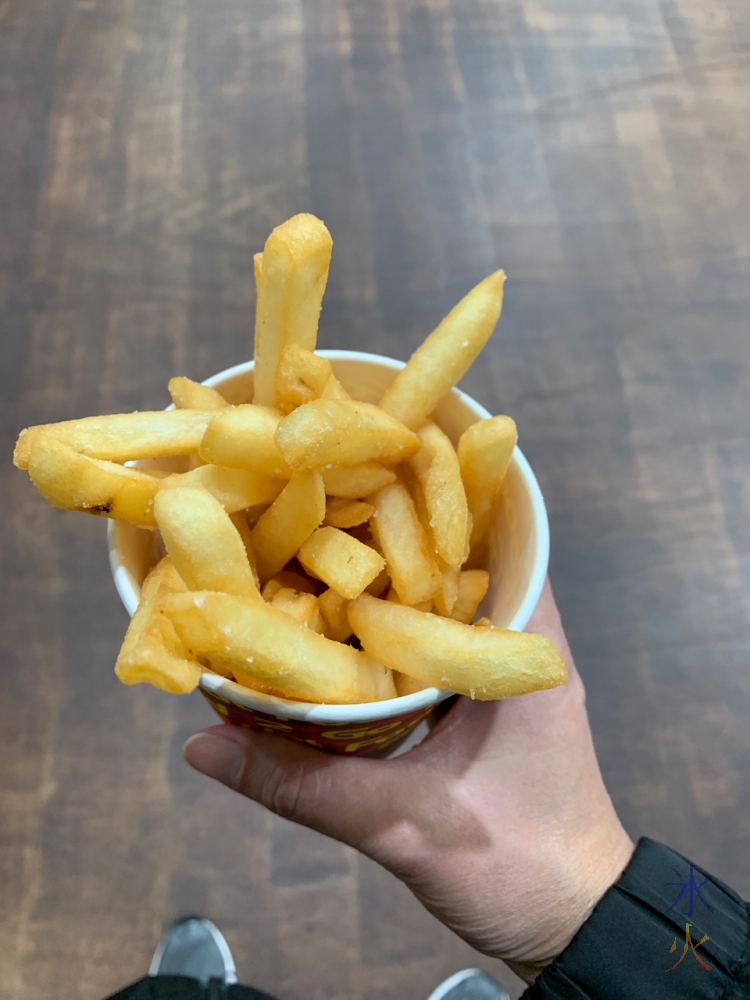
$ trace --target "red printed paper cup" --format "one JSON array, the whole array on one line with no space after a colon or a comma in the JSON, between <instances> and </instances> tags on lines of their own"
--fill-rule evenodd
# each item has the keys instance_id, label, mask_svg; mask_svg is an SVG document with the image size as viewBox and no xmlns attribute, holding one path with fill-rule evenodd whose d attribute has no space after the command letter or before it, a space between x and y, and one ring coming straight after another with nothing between
<instances>
[{"instance_id":1,"label":"red printed paper cup","mask_svg":"<svg viewBox=\"0 0 750 1000\"><path fill-rule=\"evenodd\" d=\"M410 695L380 702L351 705L312 704L264 695L205 670L198 689L222 718L237 725L281 734L298 741L339 753L381 757L394 750L439 703L454 693L431 687ZM486 561L490 576L489 590L479 610L498 626L523 631L538 601L546 575L549 553L549 530L545 505L536 478L520 449L516 448L506 475ZM142 581L160 556L153 532L122 522L108 522L109 557L115 584L126 610L132 615L139 601ZM377 403L404 363L393 359L359 352L331 350L317 352L330 360L335 375L355 399ZM462 391L454 388L440 403L433 417L455 445L464 429L478 420L492 415ZM204 384L218 388L230 403L249 402L253 393L253 362L247 362L211 376Z\"/></svg>"}]
</instances>

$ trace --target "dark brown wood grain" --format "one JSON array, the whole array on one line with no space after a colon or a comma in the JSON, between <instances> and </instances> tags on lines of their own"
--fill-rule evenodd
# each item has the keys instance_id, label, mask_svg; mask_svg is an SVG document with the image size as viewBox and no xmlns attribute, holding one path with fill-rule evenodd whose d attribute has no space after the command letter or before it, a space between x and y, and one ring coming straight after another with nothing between
<instances>
[{"instance_id":1,"label":"dark brown wood grain","mask_svg":"<svg viewBox=\"0 0 750 1000\"><path fill-rule=\"evenodd\" d=\"M8 1000L98 998L141 974L164 927L178 915L199 910L225 929L244 979L285 999L411 1000L463 965L480 964L519 992L518 981L444 931L392 877L350 850L274 818L191 771L181 761L182 741L213 717L199 696L180 699L116 683L111 667L127 620L110 582L102 522L49 509L7 457L21 426L85 414L166 405L169 375L207 376L249 356L253 322L252 256L273 226L302 209L325 218L336 243L319 344L407 357L447 309L475 282L500 265L509 277L500 329L463 385L493 412L511 412L546 496L552 525L552 576L581 671L605 778L630 834L662 838L750 896L750 420L750 188L750 14L742 0L626 0L616 5L577 0L257 0L6 0L0 4L0 399L3 466L0 745L0 994Z\"/></svg>"}]
</instances>

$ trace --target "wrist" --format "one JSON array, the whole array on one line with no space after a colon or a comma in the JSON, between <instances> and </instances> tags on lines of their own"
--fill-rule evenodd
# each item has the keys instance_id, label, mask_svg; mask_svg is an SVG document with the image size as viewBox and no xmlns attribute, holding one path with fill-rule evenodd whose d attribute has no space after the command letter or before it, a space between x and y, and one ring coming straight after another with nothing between
<instances>
[{"instance_id":1,"label":"wrist","mask_svg":"<svg viewBox=\"0 0 750 1000\"><path fill-rule=\"evenodd\" d=\"M571 852L565 852L569 860L569 879L548 921L543 945L531 959L523 962L505 961L511 970L528 984L533 983L543 970L563 952L605 894L620 878L631 859L635 846L615 815L615 822L606 830L599 829L595 836L578 839Z\"/></svg>"}]
</instances>

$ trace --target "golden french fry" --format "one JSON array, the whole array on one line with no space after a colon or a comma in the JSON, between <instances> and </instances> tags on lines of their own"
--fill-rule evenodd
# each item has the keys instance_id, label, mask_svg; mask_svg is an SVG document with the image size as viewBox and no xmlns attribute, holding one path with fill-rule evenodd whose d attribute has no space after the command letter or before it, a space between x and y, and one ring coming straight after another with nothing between
<instances>
[{"instance_id":1,"label":"golden french fry","mask_svg":"<svg viewBox=\"0 0 750 1000\"><path fill-rule=\"evenodd\" d=\"M278 449L292 468L323 468L328 465L355 465L376 460L390 465L409 458L419 450L420 442L416 435L373 404L342 400L318 399L297 408L281 422L275 436Z\"/></svg>"},{"instance_id":2,"label":"golden french fry","mask_svg":"<svg viewBox=\"0 0 750 1000\"><path fill-rule=\"evenodd\" d=\"M260 582L257 569L257 565L252 540L252 531L248 522L246 510L238 510L229 514L230 519L242 540L257 590L260 591Z\"/></svg>"},{"instance_id":3,"label":"golden french fry","mask_svg":"<svg viewBox=\"0 0 750 1000\"><path fill-rule=\"evenodd\" d=\"M335 642L301 625L285 613L263 602L258 603L224 594L200 592L174 595L167 600L166 611L184 643L216 663L230 669L241 684L244 675L283 692L289 697L318 703L339 704L370 702L396 696L391 673L369 657L347 645Z\"/></svg>"},{"instance_id":4,"label":"golden french fry","mask_svg":"<svg viewBox=\"0 0 750 1000\"><path fill-rule=\"evenodd\" d=\"M333 527L343 529L355 527L368 521L374 510L373 505L359 500L349 500L344 498L328 497L326 507L326 513L324 523Z\"/></svg>"},{"instance_id":5,"label":"golden french fry","mask_svg":"<svg viewBox=\"0 0 750 1000\"><path fill-rule=\"evenodd\" d=\"M321 398L330 399L350 400L351 397L332 373L328 379L321 393L320 394Z\"/></svg>"},{"instance_id":6,"label":"golden french fry","mask_svg":"<svg viewBox=\"0 0 750 1000\"><path fill-rule=\"evenodd\" d=\"M271 406L276 404L275 378L282 351L288 344L296 344L310 351L315 349L322 298L326 285L333 241L324 224L312 215L300 214L274 229L266 242L260 264L256 271L257 295L255 341L254 403Z\"/></svg>"},{"instance_id":7,"label":"golden french fry","mask_svg":"<svg viewBox=\"0 0 750 1000\"><path fill-rule=\"evenodd\" d=\"M388 574L387 567L384 567L375 579L365 588L365 592L379 598L390 585L390 577Z\"/></svg>"},{"instance_id":8,"label":"golden french fry","mask_svg":"<svg viewBox=\"0 0 750 1000\"><path fill-rule=\"evenodd\" d=\"M318 526L325 516L325 494L322 477L316 472L302 471L294 474L280 495L260 517L252 533L260 579L264 582L277 573L296 555L300 547Z\"/></svg>"},{"instance_id":9,"label":"golden french fry","mask_svg":"<svg viewBox=\"0 0 750 1000\"><path fill-rule=\"evenodd\" d=\"M401 601L406 604L415 605L432 599L442 584L441 574L430 551L428 539L420 522L411 496L402 482L396 482L379 491L371 500L376 508L370 521L370 527L387 564L387 569L393 585Z\"/></svg>"},{"instance_id":10,"label":"golden french fry","mask_svg":"<svg viewBox=\"0 0 750 1000\"><path fill-rule=\"evenodd\" d=\"M115 667L116 676L125 684L148 683L167 692L178 694L189 693L197 686L201 675L201 666L190 658L173 626L164 613L164 603L169 595L185 591L185 586L176 572L169 558L165 557L149 574L143 584L141 599L128 627Z\"/></svg>"},{"instance_id":11,"label":"golden french fry","mask_svg":"<svg viewBox=\"0 0 750 1000\"><path fill-rule=\"evenodd\" d=\"M324 633L324 623L320 611L317 597L308 593L301 593L291 589L281 587L268 602L274 607L285 612L304 626L320 633Z\"/></svg>"},{"instance_id":12,"label":"golden french fry","mask_svg":"<svg viewBox=\"0 0 750 1000\"><path fill-rule=\"evenodd\" d=\"M186 377L174 377L169 382L168 387L170 395L174 404L177 409L190 409L208 411L226 408L230 405L217 390L211 387L203 385Z\"/></svg>"},{"instance_id":13,"label":"golden french fry","mask_svg":"<svg viewBox=\"0 0 750 1000\"><path fill-rule=\"evenodd\" d=\"M503 271L497 271L475 286L451 311L415 352L381 399L380 406L408 427L416 430L433 411L441 399L464 375L484 346L497 323L501 310L505 275Z\"/></svg>"},{"instance_id":14,"label":"golden french fry","mask_svg":"<svg viewBox=\"0 0 750 1000\"><path fill-rule=\"evenodd\" d=\"M458 458L450 440L436 424L428 421L417 432L422 447L408 462L420 485L423 494L432 537L436 553L450 566L459 567L463 563L468 514L467 500L462 481Z\"/></svg>"},{"instance_id":15,"label":"golden french fry","mask_svg":"<svg viewBox=\"0 0 750 1000\"><path fill-rule=\"evenodd\" d=\"M54 437L75 451L92 458L121 462L137 459L186 455L196 452L207 426L215 415L215 411L179 410L139 412L90 417L27 428L19 435L14 454L14 464L21 469L27 469L32 441L39 435Z\"/></svg>"},{"instance_id":16,"label":"golden french fry","mask_svg":"<svg viewBox=\"0 0 750 1000\"><path fill-rule=\"evenodd\" d=\"M480 569L473 569L460 572L456 597L449 616L464 624L469 624L472 620L480 603L483 599L487 591L489 583L489 575L487 571Z\"/></svg>"},{"instance_id":17,"label":"golden french fry","mask_svg":"<svg viewBox=\"0 0 750 1000\"><path fill-rule=\"evenodd\" d=\"M282 416L275 410L252 404L242 404L217 413L207 427L199 446L199 454L204 461L219 465L249 469L279 478L289 478L292 472L277 448L274 437Z\"/></svg>"},{"instance_id":18,"label":"golden french fry","mask_svg":"<svg viewBox=\"0 0 750 1000\"><path fill-rule=\"evenodd\" d=\"M460 566L449 566L437 557L438 565L442 573L442 586L435 596L434 600L435 608L440 615L450 617L458 597L461 570Z\"/></svg>"},{"instance_id":19,"label":"golden french fry","mask_svg":"<svg viewBox=\"0 0 750 1000\"><path fill-rule=\"evenodd\" d=\"M258 505L271 503L279 494L284 487L285 481L253 470L206 464L198 467L186 473L170 475L159 483L159 489L188 488L198 488L205 489L214 496L228 513L239 511Z\"/></svg>"},{"instance_id":20,"label":"golden french fry","mask_svg":"<svg viewBox=\"0 0 750 1000\"><path fill-rule=\"evenodd\" d=\"M470 512L472 516L472 527L468 565L474 567L480 565L484 555L495 516L503 481L517 441L517 430L514 421L509 416L496 416L472 424L460 437L458 447L458 457Z\"/></svg>"},{"instance_id":21,"label":"golden french fry","mask_svg":"<svg viewBox=\"0 0 750 1000\"><path fill-rule=\"evenodd\" d=\"M322 580L330 587L347 599L352 599L360 594L378 575L385 566L385 560L372 548L362 543L345 532L333 527L328 526L316 529L300 548L297 557L307 572Z\"/></svg>"},{"instance_id":22,"label":"golden french fry","mask_svg":"<svg viewBox=\"0 0 750 1000\"><path fill-rule=\"evenodd\" d=\"M189 472L175 473L160 482L159 488L165 490L180 489L186 486L206 490L217 499L227 513L232 514L236 511L272 502L284 488L284 481L250 469L238 469L223 465L201 465Z\"/></svg>"},{"instance_id":23,"label":"golden french fry","mask_svg":"<svg viewBox=\"0 0 750 1000\"><path fill-rule=\"evenodd\" d=\"M78 453L54 437L39 434L33 439L28 462L28 469L31 480L49 503L56 507L126 521L148 529L156 527L153 510L154 498L163 479L137 469L87 457Z\"/></svg>"},{"instance_id":24,"label":"golden french fry","mask_svg":"<svg viewBox=\"0 0 750 1000\"><path fill-rule=\"evenodd\" d=\"M393 671L393 677L398 697L401 697L416 693L424 689L428 686L420 681L398 671Z\"/></svg>"},{"instance_id":25,"label":"golden french fry","mask_svg":"<svg viewBox=\"0 0 750 1000\"><path fill-rule=\"evenodd\" d=\"M557 686L566 682L567 673L563 659L551 641L544 636L493 628L477 628L363 594L348 606L349 620L365 651L381 662L428 685L450 690L482 700L501 699Z\"/></svg>"},{"instance_id":26,"label":"golden french fry","mask_svg":"<svg viewBox=\"0 0 750 1000\"><path fill-rule=\"evenodd\" d=\"M282 586L296 591L302 593L317 594L319 587L316 581L312 580L307 576L293 570L287 569L283 569L274 576L272 580L278 582Z\"/></svg>"},{"instance_id":27,"label":"golden french fry","mask_svg":"<svg viewBox=\"0 0 750 1000\"><path fill-rule=\"evenodd\" d=\"M420 611L425 613L433 611L433 600L428 600L411 606ZM388 589L385 599L386 601L398 604L402 604L402 602L393 586Z\"/></svg>"},{"instance_id":28,"label":"golden french fry","mask_svg":"<svg viewBox=\"0 0 750 1000\"><path fill-rule=\"evenodd\" d=\"M255 581L243 541L230 517L215 498L207 491L195 488L174 488L158 493L154 502L154 512L166 549L183 581L190 590L210 589L252 599L258 602L262 600Z\"/></svg>"},{"instance_id":29,"label":"golden french fry","mask_svg":"<svg viewBox=\"0 0 750 1000\"><path fill-rule=\"evenodd\" d=\"M283 412L288 413L298 406L321 397L328 381L332 376L331 366L328 360L295 344L290 344L283 348L275 379L276 404Z\"/></svg>"},{"instance_id":30,"label":"golden french fry","mask_svg":"<svg viewBox=\"0 0 750 1000\"><path fill-rule=\"evenodd\" d=\"M333 497L351 499L356 499L367 496L396 481L396 472L378 463L364 463L359 465L349 466L338 466L334 465L320 470L323 477L326 493Z\"/></svg>"},{"instance_id":31,"label":"golden french fry","mask_svg":"<svg viewBox=\"0 0 750 1000\"><path fill-rule=\"evenodd\" d=\"M345 610L349 601L332 589L327 589L318 598L319 609L325 625L325 633L329 639L340 642L345 642L353 633Z\"/></svg>"}]
</instances>

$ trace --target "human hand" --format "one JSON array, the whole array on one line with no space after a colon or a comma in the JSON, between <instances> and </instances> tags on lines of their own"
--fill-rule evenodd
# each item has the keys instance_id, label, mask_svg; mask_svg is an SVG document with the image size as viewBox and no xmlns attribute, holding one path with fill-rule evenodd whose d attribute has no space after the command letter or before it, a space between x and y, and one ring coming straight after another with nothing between
<instances>
[{"instance_id":1,"label":"human hand","mask_svg":"<svg viewBox=\"0 0 750 1000\"><path fill-rule=\"evenodd\" d=\"M187 763L285 818L300 823L357 848L399 877L434 915L478 950L502 960L529 982L570 942L605 890L619 878L634 849L615 812L600 775L587 719L583 686L572 659L548 582L527 629L551 637L566 660L570 678L563 687L497 702L483 702L460 698L420 745L392 761L337 756L277 737L226 725L213 727L191 738L183 749Z\"/></svg>"}]
</instances>

